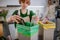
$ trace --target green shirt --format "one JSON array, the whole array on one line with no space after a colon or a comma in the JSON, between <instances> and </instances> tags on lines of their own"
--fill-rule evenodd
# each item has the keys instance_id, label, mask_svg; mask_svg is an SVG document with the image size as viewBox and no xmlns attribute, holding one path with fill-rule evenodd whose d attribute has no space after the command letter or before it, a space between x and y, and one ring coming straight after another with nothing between
<instances>
[{"instance_id":1,"label":"green shirt","mask_svg":"<svg viewBox=\"0 0 60 40\"><path fill-rule=\"evenodd\" d=\"M20 9L20 15L21 17L25 17L29 16L30 20L31 23L32 16L36 14L35 13L34 14L32 10L30 10L30 15L28 15L28 9L27 11L24 15L21 11ZM12 15L18 15L18 10L15 10ZM16 24L15 22L15 26L16 28Z\"/></svg>"},{"instance_id":2,"label":"green shirt","mask_svg":"<svg viewBox=\"0 0 60 40\"><path fill-rule=\"evenodd\" d=\"M27 14L28 12L27 12L24 14L21 12L21 10L20 10L20 15L21 17L25 17L29 15ZM28 11L28 10L27 11Z\"/></svg>"},{"instance_id":3,"label":"green shirt","mask_svg":"<svg viewBox=\"0 0 60 40\"><path fill-rule=\"evenodd\" d=\"M30 18L31 19L33 15L34 15L36 14L32 12L34 11L30 10L30 15L28 15L28 9L27 11L24 15L21 11L20 9L20 16L23 17L29 16ZM18 10L15 10L13 14L11 15L18 15Z\"/></svg>"}]
</instances>

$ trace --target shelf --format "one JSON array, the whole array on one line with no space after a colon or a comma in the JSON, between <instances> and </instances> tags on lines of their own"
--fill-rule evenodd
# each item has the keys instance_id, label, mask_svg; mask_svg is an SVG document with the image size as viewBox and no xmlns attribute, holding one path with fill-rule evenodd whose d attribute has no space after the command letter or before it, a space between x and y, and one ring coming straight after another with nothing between
<instances>
[{"instance_id":1,"label":"shelf","mask_svg":"<svg viewBox=\"0 0 60 40\"><path fill-rule=\"evenodd\" d=\"M11 7L20 7L22 5L9 5L5 6L0 6L0 8Z\"/></svg>"}]
</instances>

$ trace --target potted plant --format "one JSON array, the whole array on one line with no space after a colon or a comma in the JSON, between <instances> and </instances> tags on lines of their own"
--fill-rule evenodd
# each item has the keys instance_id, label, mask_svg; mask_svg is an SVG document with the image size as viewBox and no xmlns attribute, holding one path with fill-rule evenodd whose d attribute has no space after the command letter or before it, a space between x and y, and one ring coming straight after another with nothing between
<instances>
[{"instance_id":1,"label":"potted plant","mask_svg":"<svg viewBox=\"0 0 60 40\"><path fill-rule=\"evenodd\" d=\"M3 17L4 19L5 22L6 20L6 15L8 14L8 10L4 10L4 8L0 13L0 17Z\"/></svg>"}]
</instances>

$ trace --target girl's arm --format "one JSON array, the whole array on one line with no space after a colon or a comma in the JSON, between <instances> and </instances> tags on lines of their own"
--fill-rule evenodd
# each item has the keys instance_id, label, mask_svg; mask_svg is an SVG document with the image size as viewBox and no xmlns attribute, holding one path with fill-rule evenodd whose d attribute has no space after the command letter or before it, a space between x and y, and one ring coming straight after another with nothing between
<instances>
[{"instance_id":1,"label":"girl's arm","mask_svg":"<svg viewBox=\"0 0 60 40\"><path fill-rule=\"evenodd\" d=\"M20 16L16 15L14 15L8 18L7 19L8 24L9 23L13 23L14 22L19 23L18 19L19 20L20 20Z\"/></svg>"},{"instance_id":2,"label":"girl's arm","mask_svg":"<svg viewBox=\"0 0 60 40\"><path fill-rule=\"evenodd\" d=\"M12 17L11 15L8 19L7 17L7 22L10 23L16 22L19 23L18 20L20 20L20 16L18 14L17 16L18 10L15 10L12 15Z\"/></svg>"},{"instance_id":3,"label":"girl's arm","mask_svg":"<svg viewBox=\"0 0 60 40\"><path fill-rule=\"evenodd\" d=\"M30 16L32 16L31 22L32 20L35 21L36 21L36 24L39 20L39 17L37 16L36 15L33 11L30 11Z\"/></svg>"}]
</instances>

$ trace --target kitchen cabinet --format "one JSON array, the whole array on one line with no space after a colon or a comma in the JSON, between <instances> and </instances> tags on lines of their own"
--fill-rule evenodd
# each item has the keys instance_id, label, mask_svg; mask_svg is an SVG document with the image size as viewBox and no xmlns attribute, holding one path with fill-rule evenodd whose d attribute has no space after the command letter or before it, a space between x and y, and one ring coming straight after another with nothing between
<instances>
[{"instance_id":1,"label":"kitchen cabinet","mask_svg":"<svg viewBox=\"0 0 60 40\"><path fill-rule=\"evenodd\" d=\"M3 36L3 25L4 24L0 23L0 37Z\"/></svg>"},{"instance_id":2,"label":"kitchen cabinet","mask_svg":"<svg viewBox=\"0 0 60 40\"><path fill-rule=\"evenodd\" d=\"M1 7L5 6L6 7L8 5L19 5L19 4L18 0L1 0L0 2L0 6L3 6Z\"/></svg>"},{"instance_id":3,"label":"kitchen cabinet","mask_svg":"<svg viewBox=\"0 0 60 40\"><path fill-rule=\"evenodd\" d=\"M10 35L8 24L7 22L0 21L0 37L2 37L2 36L6 38L7 38L8 35Z\"/></svg>"},{"instance_id":4,"label":"kitchen cabinet","mask_svg":"<svg viewBox=\"0 0 60 40\"><path fill-rule=\"evenodd\" d=\"M2 0L0 1L0 5L1 7L5 6L6 7L8 5L19 5L19 1L17 0L9 0L11 1L7 0ZM47 5L47 1L49 0L31 0L31 6L46 6Z\"/></svg>"},{"instance_id":5,"label":"kitchen cabinet","mask_svg":"<svg viewBox=\"0 0 60 40\"><path fill-rule=\"evenodd\" d=\"M48 2L47 1L49 0L31 0L31 6L46 6Z\"/></svg>"}]
</instances>

